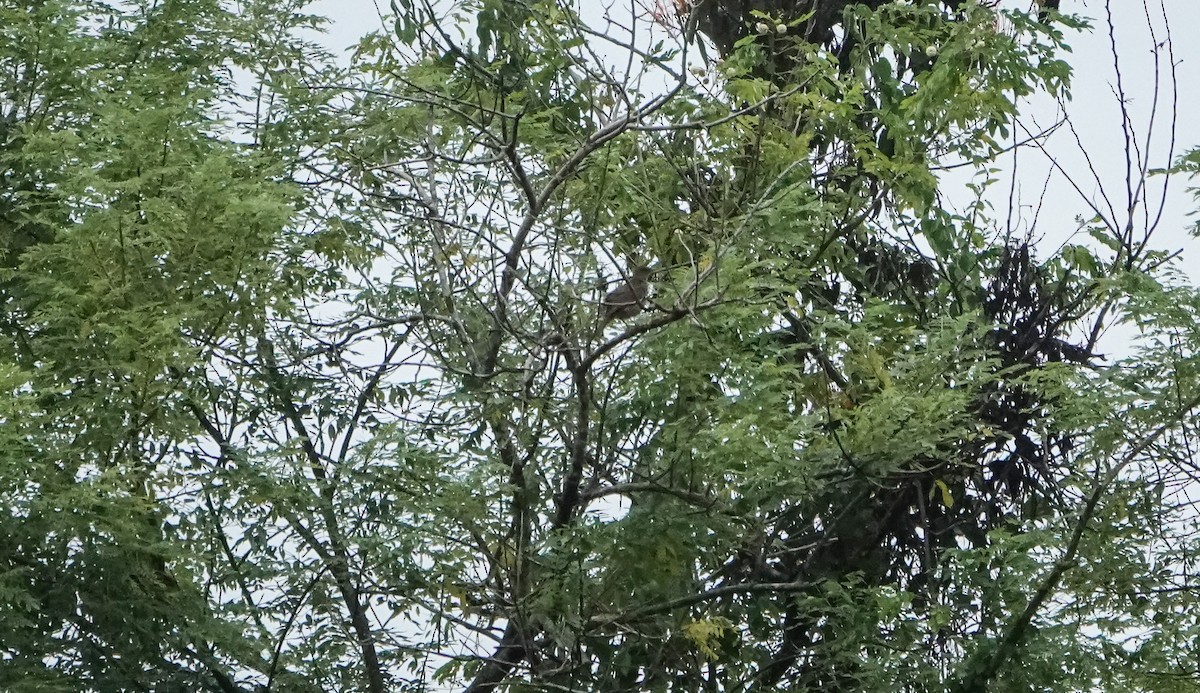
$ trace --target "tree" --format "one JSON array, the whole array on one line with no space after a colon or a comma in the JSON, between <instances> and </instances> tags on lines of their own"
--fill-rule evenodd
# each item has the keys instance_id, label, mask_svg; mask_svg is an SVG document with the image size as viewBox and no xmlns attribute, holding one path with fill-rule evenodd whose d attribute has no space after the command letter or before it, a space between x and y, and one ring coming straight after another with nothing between
<instances>
[{"instance_id":1,"label":"tree","mask_svg":"<svg viewBox=\"0 0 1200 693\"><path fill-rule=\"evenodd\" d=\"M3 355L3 549L0 682L15 690L601 690L1194 690L1190 423L1200 397L1194 360L1198 298L1171 255L1154 249L1148 160L1131 156L1126 201L1090 210L1087 242L1052 248L1010 230L985 196L1011 143L1035 147L1050 133L1014 134L1021 103L1034 93L1069 98L1063 29L1079 20L964 2L696 3L605 22L557 2L393 3L390 31L366 37L346 70L298 35L317 21L291 6L179 2L110 10L61 0L12 9L4 30ZM604 297L653 268L643 312L607 322ZM1099 356L1105 328L1137 325L1129 357ZM979 171L965 207L955 206L944 172L952 166ZM1168 175L1194 173L1193 154Z\"/></svg>"},{"instance_id":2,"label":"tree","mask_svg":"<svg viewBox=\"0 0 1200 693\"><path fill-rule=\"evenodd\" d=\"M3 151L0 234L4 257L0 286L4 391L3 528L0 533L3 653L0 683L6 690L234 690L243 656L260 656L239 615L228 619L214 591L230 579L199 540L210 535L202 460L186 455L201 428L207 368L221 369L219 345L247 340L273 310L280 312L303 291L287 288L303 268L288 255L298 244L286 234L300 197L278 158L235 143L220 120L222 109L236 104L231 68L259 50L253 29L270 35L270 16L237 18L213 3L128 3L120 10L71 1L7 4L0 16L4 78L0 129ZM274 18L296 26L304 20L288 12Z\"/></svg>"}]
</instances>

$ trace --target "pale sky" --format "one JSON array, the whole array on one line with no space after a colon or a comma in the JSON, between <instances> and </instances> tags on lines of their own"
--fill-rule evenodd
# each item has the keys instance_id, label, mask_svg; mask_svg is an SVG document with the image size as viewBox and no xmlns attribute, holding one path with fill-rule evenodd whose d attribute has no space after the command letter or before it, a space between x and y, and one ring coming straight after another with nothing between
<instances>
[{"instance_id":1,"label":"pale sky","mask_svg":"<svg viewBox=\"0 0 1200 693\"><path fill-rule=\"evenodd\" d=\"M1073 133L1063 128L1048 140L1046 150L1077 178L1079 193L1059 175L1053 177L1037 230L1053 240L1075 228L1075 216L1089 214L1082 195L1102 205L1100 191L1102 186L1116 208L1125 204L1125 151L1112 46L1104 0L1063 0L1063 9L1089 18L1096 29L1091 33L1067 36L1074 50L1070 60L1074 68L1073 99L1066 111L1080 138L1077 143ZM1156 132L1148 150L1151 169L1167 166L1173 115L1177 116L1175 157L1200 143L1200 132L1195 126L1200 115L1200 81L1194 74L1200 63L1200 45L1189 38L1190 29L1200 25L1200 3L1193 0L1109 0L1125 98L1136 136L1145 143L1156 84L1153 46L1168 39L1164 11L1173 31L1171 35L1178 80L1178 104L1173 104L1168 53L1160 50L1158 111L1154 118ZM1182 249L1194 244L1185 229L1190 211L1196 208L1184 181L1176 177L1168 191L1166 211L1156 237L1159 248ZM1050 167L1047 157L1029 149L1018 155L1020 188L1030 204L1040 196L1040 189ZM1048 99L1036 99L1022 121L1032 130L1055 122L1055 109ZM1146 181L1153 198L1162 195L1162 177ZM1097 175L1092 177L1083 152L1090 158Z\"/></svg>"}]
</instances>

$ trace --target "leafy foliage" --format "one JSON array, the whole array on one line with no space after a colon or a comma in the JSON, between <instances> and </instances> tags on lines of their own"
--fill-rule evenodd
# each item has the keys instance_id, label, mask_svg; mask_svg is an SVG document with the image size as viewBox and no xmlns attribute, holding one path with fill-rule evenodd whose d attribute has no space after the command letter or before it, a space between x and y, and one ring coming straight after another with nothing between
<instances>
[{"instance_id":1,"label":"leafy foliage","mask_svg":"<svg viewBox=\"0 0 1200 693\"><path fill-rule=\"evenodd\" d=\"M393 3L388 32L365 37L347 68L301 37L322 22L291 3L166 2L108 6L51 0L0 9L0 158L0 443L0 684L7 690L528 690L1192 690L1195 635L1191 424L1200 396L1198 293L1150 243L1151 232L1095 211L1087 241L1051 249L1005 232L985 197L1026 96L1070 96L1060 26L988 3L706 3L659 8L651 26L603 25L558 2ZM601 298L638 267L652 268L652 290L637 318L601 324ZM1138 328L1126 358L1099 356L1102 331L1114 323ZM978 169L965 210L947 199L946 166ZM1194 173L1194 154L1168 175ZM1130 186L1129 210L1149 204Z\"/></svg>"}]
</instances>

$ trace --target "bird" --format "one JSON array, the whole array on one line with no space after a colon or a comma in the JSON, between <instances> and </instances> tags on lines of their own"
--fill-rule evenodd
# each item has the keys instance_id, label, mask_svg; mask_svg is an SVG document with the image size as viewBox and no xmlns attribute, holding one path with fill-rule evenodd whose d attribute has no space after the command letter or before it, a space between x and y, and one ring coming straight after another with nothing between
<instances>
[{"instance_id":1,"label":"bird","mask_svg":"<svg viewBox=\"0 0 1200 693\"><path fill-rule=\"evenodd\" d=\"M605 296L601 303L602 326L606 326L614 320L625 320L639 315L642 311L649 287L649 279L652 273L650 267L643 265L636 265L621 284Z\"/></svg>"},{"instance_id":2,"label":"bird","mask_svg":"<svg viewBox=\"0 0 1200 693\"><path fill-rule=\"evenodd\" d=\"M1043 23L1047 23L1049 19L1049 10L1059 10L1060 0L1035 0L1035 3L1039 9L1038 16L1038 20Z\"/></svg>"}]
</instances>

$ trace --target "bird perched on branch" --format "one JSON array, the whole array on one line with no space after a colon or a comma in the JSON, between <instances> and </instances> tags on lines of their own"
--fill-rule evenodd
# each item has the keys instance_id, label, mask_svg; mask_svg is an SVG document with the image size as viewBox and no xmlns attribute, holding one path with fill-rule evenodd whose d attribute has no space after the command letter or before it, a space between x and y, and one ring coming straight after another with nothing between
<instances>
[{"instance_id":1,"label":"bird perched on branch","mask_svg":"<svg viewBox=\"0 0 1200 693\"><path fill-rule=\"evenodd\" d=\"M1049 10L1059 10L1060 0L1035 0L1035 3L1039 9L1038 14L1038 18L1040 22L1045 23L1049 20Z\"/></svg>"},{"instance_id":2,"label":"bird perched on branch","mask_svg":"<svg viewBox=\"0 0 1200 693\"><path fill-rule=\"evenodd\" d=\"M601 303L602 326L606 326L614 320L622 320L634 317L641 313L649 288L649 281L652 271L648 266L640 265L634 267L621 284L605 296Z\"/></svg>"}]
</instances>

